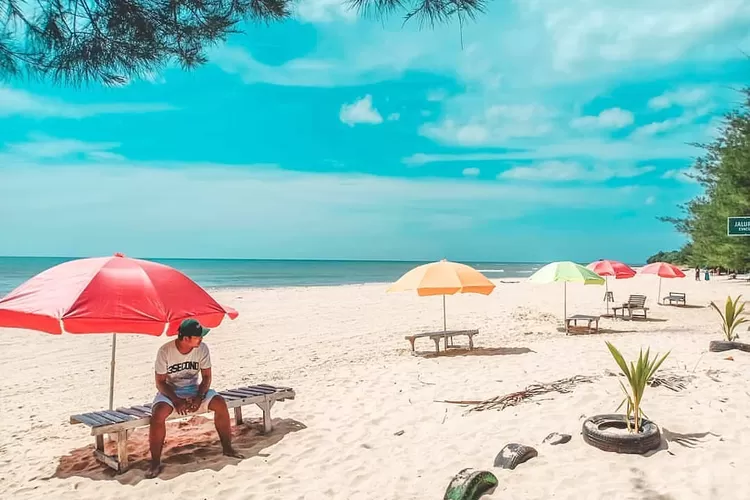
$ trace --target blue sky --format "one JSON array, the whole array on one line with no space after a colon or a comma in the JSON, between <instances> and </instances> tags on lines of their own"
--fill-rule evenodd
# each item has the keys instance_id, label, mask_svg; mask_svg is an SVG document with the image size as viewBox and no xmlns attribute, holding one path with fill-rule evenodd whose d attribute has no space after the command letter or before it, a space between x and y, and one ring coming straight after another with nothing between
<instances>
[{"instance_id":1,"label":"blue sky","mask_svg":"<svg viewBox=\"0 0 750 500\"><path fill-rule=\"evenodd\" d=\"M360 18L335 0L301 0L291 21L267 26L246 26L247 31L210 50L210 64L189 73L172 67L119 87L62 88L40 82L5 82L0 91L0 255L102 255L117 252L146 257L427 259L526 261L617 259L637 263L659 250L677 248L684 239L655 217L678 214L676 205L697 195L699 187L683 174L700 151L687 143L709 141L720 125L720 115L740 101L736 89L748 83L750 4L744 0L674 0L624 2L584 0L533 0L491 3L487 14L464 26L462 43L458 24L419 30L416 22L402 27L398 15L384 23Z\"/></svg>"}]
</instances>

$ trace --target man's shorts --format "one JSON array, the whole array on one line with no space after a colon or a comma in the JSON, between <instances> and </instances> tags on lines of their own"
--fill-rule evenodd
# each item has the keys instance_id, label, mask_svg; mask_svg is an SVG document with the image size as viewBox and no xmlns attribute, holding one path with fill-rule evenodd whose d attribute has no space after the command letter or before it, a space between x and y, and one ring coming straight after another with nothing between
<instances>
[{"instance_id":1,"label":"man's shorts","mask_svg":"<svg viewBox=\"0 0 750 500\"><path fill-rule=\"evenodd\" d=\"M219 394L212 389L209 389L199 408L195 411L191 413L196 414L208 412L208 406L213 397L217 396ZM190 386L183 388L176 388L175 392L178 397L185 398L195 397L198 393L198 386ZM158 392L153 401L153 405L160 403L166 403L174 409L174 404L168 397Z\"/></svg>"}]
</instances>

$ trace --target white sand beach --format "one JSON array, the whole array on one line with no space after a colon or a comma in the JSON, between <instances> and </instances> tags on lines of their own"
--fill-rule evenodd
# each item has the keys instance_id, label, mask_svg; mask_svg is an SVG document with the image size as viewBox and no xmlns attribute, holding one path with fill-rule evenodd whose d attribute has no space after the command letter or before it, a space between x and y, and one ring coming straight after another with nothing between
<instances>
[{"instance_id":1,"label":"white sand beach","mask_svg":"<svg viewBox=\"0 0 750 500\"><path fill-rule=\"evenodd\" d=\"M248 457L242 460L223 458L210 416L169 424L162 476L146 481L148 428L138 429L130 440L131 470L117 476L93 459L90 429L68 423L69 415L107 408L111 337L103 335L58 336L15 330L0 330L0 364L4 372L0 388L0 498L119 499L167 498L292 500L297 499L441 499L452 476L465 467L490 470L499 478L499 487L488 497L508 500L687 499L750 498L750 485L743 471L750 460L750 352L708 353L708 341L721 339L718 315L707 304L750 292L750 285L718 278L699 283L689 277L663 281L662 296L671 290L687 292L688 308L656 305L658 277L644 276L609 282L618 302L635 292L648 295L649 321L601 320L602 334L567 336L555 329L562 314L562 284L500 283L492 296L466 295L447 297L449 328L479 328L475 351L457 350L441 356L412 356L404 334L442 327L441 298L385 293L386 285L224 290L213 295L239 310L240 318L218 327L206 339L212 353L214 388L223 389L260 383L292 386L297 399L278 403L273 408L275 431L264 437L256 424L235 430L235 446ZM648 388L644 400L645 413L662 428L666 445L648 457L604 452L583 442L580 431L585 416L614 412L622 398L614 362L604 343L609 339L631 360L642 346L661 353L672 350L659 375L693 376L684 390L676 392L663 387ZM166 337L118 336L115 406L149 403L154 396L153 367L155 353ZM467 413L468 408L436 400L482 400L575 375L597 376L593 383L581 384L568 394L550 393L506 409ZM568 285L568 313L604 313L603 286ZM501 448L511 441L534 446L540 454L513 470L494 469L493 460ZM573 435L570 443L552 446L541 442L551 431ZM417 340L418 351L434 351L431 340ZM255 420L261 413L254 407L244 412ZM744 325L740 336L750 336Z\"/></svg>"}]
</instances>

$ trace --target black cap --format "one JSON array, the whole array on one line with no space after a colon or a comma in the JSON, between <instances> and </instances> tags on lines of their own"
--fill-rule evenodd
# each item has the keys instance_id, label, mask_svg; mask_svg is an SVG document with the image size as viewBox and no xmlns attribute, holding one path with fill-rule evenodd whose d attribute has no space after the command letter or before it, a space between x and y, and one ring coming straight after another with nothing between
<instances>
[{"instance_id":1,"label":"black cap","mask_svg":"<svg viewBox=\"0 0 750 500\"><path fill-rule=\"evenodd\" d=\"M178 329L178 335L182 337L195 336L205 337L209 333L210 329L202 327L202 326L197 320L193 319L184 319Z\"/></svg>"}]
</instances>

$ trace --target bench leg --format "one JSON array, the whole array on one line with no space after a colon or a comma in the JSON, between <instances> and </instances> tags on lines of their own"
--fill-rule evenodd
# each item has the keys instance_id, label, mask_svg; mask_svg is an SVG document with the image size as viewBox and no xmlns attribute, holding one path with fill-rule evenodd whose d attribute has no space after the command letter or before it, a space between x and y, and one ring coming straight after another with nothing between
<instances>
[{"instance_id":1,"label":"bench leg","mask_svg":"<svg viewBox=\"0 0 750 500\"><path fill-rule=\"evenodd\" d=\"M97 435L96 437L95 435L96 447L95 445L96 450L102 453L104 452L104 435Z\"/></svg>"},{"instance_id":2,"label":"bench leg","mask_svg":"<svg viewBox=\"0 0 750 500\"><path fill-rule=\"evenodd\" d=\"M411 350L413 354L415 351L415 339L413 338L411 338L407 340L409 340L411 345Z\"/></svg>"},{"instance_id":3,"label":"bench leg","mask_svg":"<svg viewBox=\"0 0 750 500\"><path fill-rule=\"evenodd\" d=\"M468 336L469 342L469 350L473 350L473 336L471 335Z\"/></svg>"},{"instance_id":4,"label":"bench leg","mask_svg":"<svg viewBox=\"0 0 750 500\"><path fill-rule=\"evenodd\" d=\"M269 433L273 430L273 426L271 416L271 409L275 402L274 400L266 400L262 403L258 403L258 405L261 409L263 413L263 421L264 433Z\"/></svg>"},{"instance_id":5,"label":"bench leg","mask_svg":"<svg viewBox=\"0 0 750 500\"><path fill-rule=\"evenodd\" d=\"M127 443L128 437L126 431L120 431L117 435L118 439L117 444L117 453L119 465L119 472L125 472L128 468L128 456Z\"/></svg>"},{"instance_id":6,"label":"bench leg","mask_svg":"<svg viewBox=\"0 0 750 500\"><path fill-rule=\"evenodd\" d=\"M436 353L439 353L439 338L435 338L433 339L435 343Z\"/></svg>"},{"instance_id":7,"label":"bench leg","mask_svg":"<svg viewBox=\"0 0 750 500\"><path fill-rule=\"evenodd\" d=\"M234 408L235 420L236 425L240 425L243 423L242 408L239 406Z\"/></svg>"}]
</instances>

